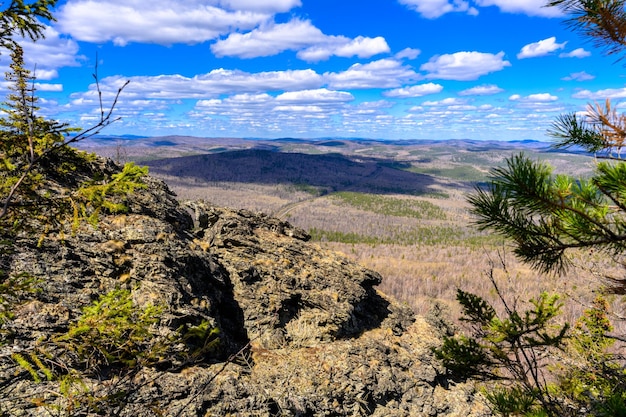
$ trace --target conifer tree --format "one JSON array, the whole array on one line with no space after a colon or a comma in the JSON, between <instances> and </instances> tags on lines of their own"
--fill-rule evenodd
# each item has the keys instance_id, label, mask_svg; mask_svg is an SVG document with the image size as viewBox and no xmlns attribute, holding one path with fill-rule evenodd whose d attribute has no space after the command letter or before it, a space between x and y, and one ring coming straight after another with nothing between
<instances>
[{"instance_id":1,"label":"conifer tree","mask_svg":"<svg viewBox=\"0 0 626 417\"><path fill-rule=\"evenodd\" d=\"M573 249L588 248L611 255L620 265L625 265L626 241L626 161L622 153L626 137L626 115L618 113L608 99L603 103L591 103L585 114L573 113L560 115L548 133L556 139L555 148L579 147L594 155L598 161L593 177L586 179L578 179L563 175L554 175L551 167L546 164L533 161L523 154L508 159L506 166L493 170L488 188L479 188L469 197L480 228L493 230L511 239L515 246L515 253L523 260L544 271L564 272L568 266L567 252ZM626 2L622 0L558 0L549 4L561 8L572 17L566 22L607 50L609 54L619 53L626 45ZM626 279L616 279L611 290L619 293L626 292Z\"/></svg>"},{"instance_id":2,"label":"conifer tree","mask_svg":"<svg viewBox=\"0 0 626 417\"><path fill-rule=\"evenodd\" d=\"M30 207L31 213L35 213L40 206L40 190L46 176L41 170L66 171L68 161L54 165L46 164L44 158L50 151L63 144L66 136L71 130L67 125L38 116L37 98L34 86L34 78L29 70L24 67L23 48L15 43L11 52L12 63L5 77L8 82L10 92L2 106L3 115L0 119L0 196L2 197L0 209L0 218L9 217L8 221L15 222L23 212L19 207ZM67 160L73 152L68 149L63 149Z\"/></svg>"},{"instance_id":3,"label":"conifer tree","mask_svg":"<svg viewBox=\"0 0 626 417\"><path fill-rule=\"evenodd\" d=\"M111 116L118 97L125 85L119 89L114 101L107 112L100 102L101 119L92 127L83 130L71 127L67 124L38 115L38 100L35 89L35 78L31 71L25 67L23 49L17 40L19 36L27 36L34 40L43 37L44 26L37 18L53 19L50 9L56 2L51 0L39 0L28 5L21 0L13 0L5 12L0 12L0 43L10 50L12 63L5 77L9 84L10 93L2 104L0 120L0 214L1 236L5 237L25 228L37 229L40 234L70 223L75 227L79 218L85 218L94 223L102 210L114 212L125 210L124 196L136 188L142 186L140 179L148 170L128 163L118 174L95 173L90 165L94 157L67 146L91 137L116 120ZM96 84L98 79L94 73Z\"/></svg>"},{"instance_id":4,"label":"conifer tree","mask_svg":"<svg viewBox=\"0 0 626 417\"><path fill-rule=\"evenodd\" d=\"M491 305L478 296L460 291L458 298L463 307L465 318L472 327L470 337L445 338L444 346L435 352L448 368L457 374L501 378L508 381L490 389L486 396L496 414L507 416L626 416L626 371L622 358L614 354L616 341L626 341L623 335L607 334L612 331L607 302L600 296L575 326L554 327L552 320L558 314L559 304L531 301L534 308L523 313L511 307L492 279L505 311L505 318L498 317ZM468 198L480 228L497 232L512 241L515 255L543 272L565 273L570 265L567 254L572 251L582 249L604 253L613 259L619 267L626 267L626 160L622 153L626 138L626 115L619 113L608 99L603 103L589 103L586 113L561 114L554 122L548 133L556 140L555 148L577 147L596 157L595 173L589 178L580 179L553 173L553 167L520 154L509 158L505 166L494 169L486 187L481 186ZM569 17L567 24L593 41L610 55L619 54L626 48L626 0L554 0L547 5L561 8ZM556 349L566 349L570 354L552 375L542 359L556 354ZM626 294L626 279L596 272L606 277L607 293ZM505 373L493 375L499 369L504 369ZM540 298L552 301L557 298Z\"/></svg>"},{"instance_id":5,"label":"conifer tree","mask_svg":"<svg viewBox=\"0 0 626 417\"><path fill-rule=\"evenodd\" d=\"M52 9L56 4L58 0L36 0L28 3L23 0L11 0L8 6L0 12L0 46L10 50L16 45L18 36L35 41L44 37L45 25L39 20L50 21L55 21L52 13ZM4 6L4 2L0 2L0 7Z\"/></svg>"}]
</instances>

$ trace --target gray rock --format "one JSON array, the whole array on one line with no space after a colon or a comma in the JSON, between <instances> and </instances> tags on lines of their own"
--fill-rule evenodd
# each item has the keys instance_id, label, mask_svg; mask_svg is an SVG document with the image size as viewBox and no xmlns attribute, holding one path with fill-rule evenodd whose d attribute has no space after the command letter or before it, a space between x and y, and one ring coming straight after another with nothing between
<instances>
[{"instance_id":1,"label":"gray rock","mask_svg":"<svg viewBox=\"0 0 626 417\"><path fill-rule=\"evenodd\" d=\"M40 292L23 301L6 327L9 342L0 348L0 415L23 416L73 415L168 416L481 416L490 414L470 383L456 385L444 380L444 371L432 356L431 348L440 344L437 332L422 318L375 289L382 279L379 274L308 242L308 233L280 220L261 214L210 206L202 202L178 203L165 184L148 177L146 189L136 191L129 199L130 212L124 215L103 215L96 229L83 223L75 234L61 238L50 236L39 246L36 239L23 237L14 242L14 253L3 253L1 261L12 273L26 272L39 279ZM178 328L207 321L219 329L219 349L207 357L187 360L183 343L171 347L163 361L122 374L104 369L73 386L79 391L64 395L61 380L37 383L11 358L11 354L44 351L53 356L63 354L52 341L77 319L85 306L114 288L127 288L138 305L164 305L162 320L152 331L164 340L176 334ZM88 411L84 399L97 403Z\"/></svg>"}]
</instances>

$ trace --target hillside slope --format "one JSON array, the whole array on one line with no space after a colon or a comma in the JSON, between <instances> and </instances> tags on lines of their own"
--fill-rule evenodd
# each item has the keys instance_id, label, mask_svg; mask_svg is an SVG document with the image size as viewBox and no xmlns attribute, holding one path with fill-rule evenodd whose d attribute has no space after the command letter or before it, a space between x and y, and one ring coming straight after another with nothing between
<instances>
[{"instance_id":1,"label":"hillside slope","mask_svg":"<svg viewBox=\"0 0 626 417\"><path fill-rule=\"evenodd\" d=\"M197 202L180 205L164 183L147 177L147 188L136 192L129 197L129 212L123 215L102 215L96 228L82 223L75 234L55 238L52 234L41 241L25 236L14 241L13 251L0 254L3 268L13 274L28 273L37 278L40 291L26 298L6 325L8 343L0 347L0 415L220 416L230 415L245 416L479 416L487 412L468 384L454 384L446 379L430 350L440 343L435 327L375 289L383 278L377 273L308 242L308 234L286 222L260 214L224 209ZM67 351L62 337L97 298L116 289L128 290L136 306L162 306L159 321L151 326L151 333L161 340L171 340L182 328L197 329L205 322L219 330L219 345L191 358L184 343L170 345L158 360L127 372L113 366L101 366L68 386L67 358L77 353ZM16 353L25 357L35 352L62 377L35 382L28 370L18 364ZM100 161L107 170L118 169Z\"/></svg>"}]
</instances>

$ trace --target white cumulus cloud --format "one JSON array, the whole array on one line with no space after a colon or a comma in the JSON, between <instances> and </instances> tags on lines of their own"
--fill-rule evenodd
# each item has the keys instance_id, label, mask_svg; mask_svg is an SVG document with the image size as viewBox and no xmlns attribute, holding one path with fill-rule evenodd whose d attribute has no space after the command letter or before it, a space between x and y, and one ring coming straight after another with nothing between
<instances>
[{"instance_id":1,"label":"white cumulus cloud","mask_svg":"<svg viewBox=\"0 0 626 417\"><path fill-rule=\"evenodd\" d=\"M606 89L600 90L593 92L589 90L583 90L576 93L572 95L573 98L591 100L600 100L611 99L626 98L626 88L618 88L614 89Z\"/></svg>"},{"instance_id":2,"label":"white cumulus cloud","mask_svg":"<svg viewBox=\"0 0 626 417\"><path fill-rule=\"evenodd\" d=\"M504 91L503 89L495 85L482 85L474 87L459 92L459 95L463 96L478 95L484 96L485 95L491 95L500 93Z\"/></svg>"},{"instance_id":3,"label":"white cumulus cloud","mask_svg":"<svg viewBox=\"0 0 626 417\"><path fill-rule=\"evenodd\" d=\"M211 49L215 55L219 57L228 56L236 56L242 58L250 58L275 55L286 50L297 50L306 48L315 43L324 41L325 35L308 20L296 20L298 19L282 24L276 24L266 25L247 33L234 33L212 45Z\"/></svg>"},{"instance_id":4,"label":"white cumulus cloud","mask_svg":"<svg viewBox=\"0 0 626 417\"><path fill-rule=\"evenodd\" d=\"M437 18L447 13L456 12L464 12L471 15L475 15L479 12L475 8L471 6L469 1L461 0L399 0L400 3L403 4L416 11L424 17L431 19Z\"/></svg>"},{"instance_id":5,"label":"white cumulus cloud","mask_svg":"<svg viewBox=\"0 0 626 417\"><path fill-rule=\"evenodd\" d=\"M326 112L327 110L319 106L307 105L279 105L274 107L273 106L273 111L281 112L294 113L316 113L321 114Z\"/></svg>"},{"instance_id":6,"label":"white cumulus cloud","mask_svg":"<svg viewBox=\"0 0 626 417\"><path fill-rule=\"evenodd\" d=\"M40 80L50 80L54 79L58 77L58 72L56 69L52 69L48 70L38 68L33 72L37 79Z\"/></svg>"},{"instance_id":7,"label":"white cumulus cloud","mask_svg":"<svg viewBox=\"0 0 626 417\"><path fill-rule=\"evenodd\" d=\"M560 57L565 58L583 58L591 56L591 53L582 48L578 48L568 53L562 53L558 56Z\"/></svg>"},{"instance_id":8,"label":"white cumulus cloud","mask_svg":"<svg viewBox=\"0 0 626 417\"><path fill-rule=\"evenodd\" d=\"M561 17L562 13L558 7L546 7L547 1L545 0L475 0L476 5L483 7L494 6L498 7L501 11L509 13L525 14L531 16L554 17Z\"/></svg>"},{"instance_id":9,"label":"white cumulus cloud","mask_svg":"<svg viewBox=\"0 0 626 417\"><path fill-rule=\"evenodd\" d=\"M70 66L80 66L80 61L86 58L78 54L79 50L78 44L73 40L63 36L54 28L47 26L44 32L45 38L41 39L36 42L29 40L21 40L20 43L22 45L24 52L25 67L33 72L37 79L42 80L50 80L58 77L58 69ZM8 70L8 66L10 62L10 52L4 49L0 49L0 72L4 72Z\"/></svg>"},{"instance_id":10,"label":"white cumulus cloud","mask_svg":"<svg viewBox=\"0 0 626 417\"><path fill-rule=\"evenodd\" d=\"M298 51L297 57L307 61L316 61L325 60L334 55L344 57L357 56L361 58L368 58L377 54L389 52L389 47L383 37L370 38L360 36L354 39L341 36L329 36L324 34L308 20L295 19L289 22L280 24L267 24L246 33L234 33L212 45L211 49L216 56L236 56L242 58L251 58L275 55L287 50Z\"/></svg>"},{"instance_id":11,"label":"white cumulus cloud","mask_svg":"<svg viewBox=\"0 0 626 417\"><path fill-rule=\"evenodd\" d=\"M552 102L558 100L558 97L547 93L538 93L536 94L532 94L524 97L519 95L520 94L515 94L509 97L509 100L514 101L526 102L533 103L541 103Z\"/></svg>"},{"instance_id":12,"label":"white cumulus cloud","mask_svg":"<svg viewBox=\"0 0 626 417\"><path fill-rule=\"evenodd\" d=\"M360 58L368 58L381 53L385 53L391 51L384 38L380 37L372 38L367 38L360 36L352 40L342 36L329 36L318 44L302 50L297 53L298 58L309 62L313 62L325 60L333 56L348 57L357 56Z\"/></svg>"},{"instance_id":13,"label":"white cumulus cloud","mask_svg":"<svg viewBox=\"0 0 626 417\"><path fill-rule=\"evenodd\" d=\"M467 104L467 101L463 99L453 98L447 98L442 100L436 101L427 101L421 104L424 106L436 107L443 106L447 107L448 106L462 106Z\"/></svg>"},{"instance_id":14,"label":"white cumulus cloud","mask_svg":"<svg viewBox=\"0 0 626 417\"><path fill-rule=\"evenodd\" d=\"M354 100L354 96L347 92L337 91L333 91L323 88L322 89L294 91L282 93L276 97L276 102L287 103L300 103L304 102L309 103L313 102L316 103L329 103L348 102Z\"/></svg>"},{"instance_id":15,"label":"white cumulus cloud","mask_svg":"<svg viewBox=\"0 0 626 417\"><path fill-rule=\"evenodd\" d=\"M480 8L494 6L506 13L525 14L531 16L554 17L562 17L562 12L556 7L545 7L547 0L439 0L397 0L401 3L414 10L426 18L433 19L448 13L458 12L465 13L469 15L475 15L479 14Z\"/></svg>"},{"instance_id":16,"label":"white cumulus cloud","mask_svg":"<svg viewBox=\"0 0 626 417\"><path fill-rule=\"evenodd\" d=\"M562 80L567 81L586 81L595 79L595 76L591 75L584 71L580 71L582 72L576 72L562 78Z\"/></svg>"},{"instance_id":17,"label":"white cumulus cloud","mask_svg":"<svg viewBox=\"0 0 626 417\"><path fill-rule=\"evenodd\" d=\"M522 59L545 56L557 50L564 48L567 42L561 43L556 43L556 37L551 37L540 41L525 45L517 55L517 59Z\"/></svg>"},{"instance_id":18,"label":"white cumulus cloud","mask_svg":"<svg viewBox=\"0 0 626 417\"><path fill-rule=\"evenodd\" d=\"M318 88L324 84L323 77L312 70L297 70L250 73L233 70L217 69L205 74L197 75L193 77L185 77L181 75L137 76L127 78L118 76L106 77L100 81L100 87L105 98L111 98L123 84L127 80L131 81L122 94L123 100L149 99L163 99L172 100L213 97L221 95L251 94L270 91L291 91ZM95 85L91 85L89 91L72 95L74 99L85 100L94 100L97 94Z\"/></svg>"},{"instance_id":19,"label":"white cumulus cloud","mask_svg":"<svg viewBox=\"0 0 626 417\"><path fill-rule=\"evenodd\" d=\"M430 83L406 87L404 87L384 92L383 95L387 97L401 98L420 97L426 95L435 94L440 92L443 90L443 86L439 84Z\"/></svg>"},{"instance_id":20,"label":"white cumulus cloud","mask_svg":"<svg viewBox=\"0 0 626 417\"><path fill-rule=\"evenodd\" d=\"M474 80L483 75L501 70L511 65L508 61L504 60L504 51L497 54L475 52L459 52L452 54L447 54L433 57L426 63L421 66L420 70L428 72L425 78L428 78L463 81Z\"/></svg>"},{"instance_id":21,"label":"white cumulus cloud","mask_svg":"<svg viewBox=\"0 0 626 417\"><path fill-rule=\"evenodd\" d=\"M249 30L270 19L277 10L283 11L301 3L295 0L286 0L276 3L280 7L273 6L271 1L261 1L255 8L252 1L187 0L183 2L172 0L151 0L149 4L142 0L70 0L60 7L56 16L58 20L57 26L64 33L71 34L76 40L98 43L112 41L118 45L125 45L131 42L151 43L169 45L178 43L193 44L215 39L221 35L229 33L236 29ZM234 10L224 8L223 6L243 8Z\"/></svg>"},{"instance_id":22,"label":"white cumulus cloud","mask_svg":"<svg viewBox=\"0 0 626 417\"><path fill-rule=\"evenodd\" d=\"M394 59L382 59L365 64L358 63L351 66L348 70L337 73L325 73L324 76L328 82L330 87L336 89L356 89L379 88L394 88L412 81L422 78L409 67Z\"/></svg>"},{"instance_id":23,"label":"white cumulus cloud","mask_svg":"<svg viewBox=\"0 0 626 417\"><path fill-rule=\"evenodd\" d=\"M524 117L529 120L533 118L546 118L551 113L562 113L565 109L562 105L558 103L559 98L549 93L537 93L524 96L517 94L515 94L509 97L509 100L513 103L516 108L522 110L531 111L533 112L524 116Z\"/></svg>"},{"instance_id":24,"label":"white cumulus cloud","mask_svg":"<svg viewBox=\"0 0 626 417\"><path fill-rule=\"evenodd\" d=\"M397 59L411 59L409 60L415 59L421 54L421 50L413 48L406 48L401 51L395 54L394 57Z\"/></svg>"},{"instance_id":25,"label":"white cumulus cloud","mask_svg":"<svg viewBox=\"0 0 626 417\"><path fill-rule=\"evenodd\" d=\"M36 90L40 91L53 92L59 92L63 91L63 85L61 84L40 83L35 83L35 86Z\"/></svg>"},{"instance_id":26,"label":"white cumulus cloud","mask_svg":"<svg viewBox=\"0 0 626 417\"><path fill-rule=\"evenodd\" d=\"M270 13L279 13L288 11L295 7L298 7L302 5L301 0L220 0L216 1L204 1L205 4L214 4L233 10L243 10L256 11Z\"/></svg>"},{"instance_id":27,"label":"white cumulus cloud","mask_svg":"<svg viewBox=\"0 0 626 417\"><path fill-rule=\"evenodd\" d=\"M306 90L283 93L275 97L265 93L255 94L239 94L220 99L212 99L198 100L190 116L197 119L210 117L216 115L229 118L231 125L236 125L240 122L246 124L270 126L276 123L296 125L302 123L306 126L304 119L328 118L332 114L339 114L348 101L352 101L354 97L349 93L324 89Z\"/></svg>"},{"instance_id":28,"label":"white cumulus cloud","mask_svg":"<svg viewBox=\"0 0 626 417\"><path fill-rule=\"evenodd\" d=\"M360 58L367 58L382 53L391 51L383 37L370 38L359 36L358 37L343 44L333 49L333 54L342 57L349 57L356 56Z\"/></svg>"},{"instance_id":29,"label":"white cumulus cloud","mask_svg":"<svg viewBox=\"0 0 626 417\"><path fill-rule=\"evenodd\" d=\"M253 114L265 112L273 105L274 99L271 95L265 93L255 94L243 93L245 94L238 94L222 99L218 99L200 100L196 102L195 109L205 114L235 115L236 114Z\"/></svg>"}]
</instances>

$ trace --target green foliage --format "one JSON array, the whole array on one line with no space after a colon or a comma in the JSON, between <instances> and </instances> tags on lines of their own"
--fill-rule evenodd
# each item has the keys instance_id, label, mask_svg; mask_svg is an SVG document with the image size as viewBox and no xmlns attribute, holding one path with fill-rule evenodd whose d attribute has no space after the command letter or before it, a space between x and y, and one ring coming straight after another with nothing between
<instances>
[{"instance_id":1,"label":"green foliage","mask_svg":"<svg viewBox=\"0 0 626 417\"><path fill-rule=\"evenodd\" d=\"M565 14L570 16L567 22L569 26L578 31L586 37L593 41L595 46L599 48L604 48L609 55L616 54L624 51L626 34L626 27L623 25L626 20L626 2L623 0L553 0L547 4L552 7L556 6L562 9Z\"/></svg>"},{"instance_id":2,"label":"green foliage","mask_svg":"<svg viewBox=\"0 0 626 417\"><path fill-rule=\"evenodd\" d=\"M0 269L0 347L7 343L12 333L6 327L7 323L13 319L14 315L13 310L28 297L40 291L37 284L40 282L29 274L25 273L8 274L5 270ZM6 242L0 241L0 250L7 255L11 253L11 242Z\"/></svg>"},{"instance_id":3,"label":"green foliage","mask_svg":"<svg viewBox=\"0 0 626 417\"><path fill-rule=\"evenodd\" d=\"M468 293L458 289L457 292L457 299L462 306L464 315L461 320L468 322L472 322L482 326L488 326L497 316L493 307L486 301L480 297L474 294Z\"/></svg>"},{"instance_id":4,"label":"green foliage","mask_svg":"<svg viewBox=\"0 0 626 417\"><path fill-rule=\"evenodd\" d=\"M478 189L468 199L477 217L477 224L482 229L491 229L515 241L515 253L523 260L545 271L562 271L567 265L566 250L575 248L590 247L607 252L612 255L618 255L626 249L626 239L623 234L626 229L626 212L624 202L626 187L626 167L621 163L599 163L594 177L588 180L578 180L562 175L552 176L550 167L544 164L531 161L522 154L507 160L507 167L493 169L490 185L487 189Z\"/></svg>"},{"instance_id":5,"label":"green foliage","mask_svg":"<svg viewBox=\"0 0 626 417\"><path fill-rule=\"evenodd\" d=\"M487 244L493 243L500 240L496 237L489 235L471 236L456 227L448 226L440 226L408 227L403 224L390 225L385 232L386 236L374 236L350 232L345 232L312 228L308 230L312 240L315 241L341 242L339 243L378 245L381 244L402 245L406 246L413 245L441 245L450 246L460 244L467 246L480 248Z\"/></svg>"},{"instance_id":6,"label":"green foliage","mask_svg":"<svg viewBox=\"0 0 626 417\"><path fill-rule=\"evenodd\" d=\"M488 351L484 346L480 345L476 339L470 338L461 335L457 337L445 337L442 347L434 350L435 355L451 373L454 378L459 378L464 379L476 376L492 376L491 366L493 365L489 357Z\"/></svg>"},{"instance_id":7,"label":"green foliage","mask_svg":"<svg viewBox=\"0 0 626 417\"><path fill-rule=\"evenodd\" d=\"M48 381L52 381L54 377L53 372L49 367L44 364L40 356L42 354L41 350L36 352L30 352L27 359L24 355L18 353L14 353L10 356L18 365L29 373L35 382L40 383L42 380L39 374L42 373Z\"/></svg>"},{"instance_id":8,"label":"green foliage","mask_svg":"<svg viewBox=\"0 0 626 417\"><path fill-rule=\"evenodd\" d=\"M83 309L83 313L63 334L58 334L31 351L13 353L11 357L20 369L27 372L35 383L52 382L47 389L56 394L52 401L34 399L35 405L61 415L86 415L91 412L99 413L117 407L123 407L134 384L132 377L141 366L169 365L175 370L192 363L204 361L219 347L219 330L205 320L196 325L184 325L170 335L155 335L156 326L161 323L164 307L151 305L139 306L133 301L132 292L124 289L115 289L101 296ZM89 378L108 379L107 387L101 386L96 394L90 387ZM182 363L174 365L175 359Z\"/></svg>"},{"instance_id":9,"label":"green foliage","mask_svg":"<svg viewBox=\"0 0 626 417\"><path fill-rule=\"evenodd\" d=\"M452 377L463 378L473 377L488 380L506 381L506 385L500 385L486 397L500 415L521 415L542 411L552 416L562 415L563 407L553 396L553 387L547 383L543 370L545 360L553 351L564 349L569 326L553 324L561 308L558 296L542 293L538 298L530 300L530 308L522 313L511 307L502 299L506 314L501 317L491 305L479 296L458 290L457 298L463 309L462 320L470 324L471 336L444 337L443 346L434 350L435 355L451 373Z\"/></svg>"},{"instance_id":10,"label":"green foliage","mask_svg":"<svg viewBox=\"0 0 626 417\"><path fill-rule=\"evenodd\" d=\"M389 216L407 217L421 219L445 220L446 216L443 210L439 207L427 201L411 199L403 199L371 194L352 192L339 192L332 195L345 203L362 210L378 213Z\"/></svg>"},{"instance_id":11,"label":"green foliage","mask_svg":"<svg viewBox=\"0 0 626 417\"><path fill-rule=\"evenodd\" d=\"M193 363L203 359L208 355L216 351L220 343L219 334L219 329L211 325L210 321L203 320L199 325L181 326L178 330L178 338L187 345L188 353L186 361Z\"/></svg>"},{"instance_id":12,"label":"green foliage","mask_svg":"<svg viewBox=\"0 0 626 417\"><path fill-rule=\"evenodd\" d=\"M326 190L320 187L312 185L305 183L295 183L291 186L297 191L304 192L317 197L325 194Z\"/></svg>"},{"instance_id":13,"label":"green foliage","mask_svg":"<svg viewBox=\"0 0 626 417\"><path fill-rule=\"evenodd\" d=\"M364 243L373 245L383 243L383 240L377 237L361 235L356 233L350 232L346 233L342 232L322 230L317 228L310 228L308 231L313 241L326 241L346 243Z\"/></svg>"},{"instance_id":14,"label":"green foliage","mask_svg":"<svg viewBox=\"0 0 626 417\"><path fill-rule=\"evenodd\" d=\"M0 264L0 344L6 343L10 335L4 326L12 318L15 307L36 292L38 281L26 274L8 272L16 237L29 239L55 232L63 235L66 225L71 223L74 228L84 219L95 225L102 212L117 213L127 211L127 195L144 186L142 179L148 170L128 163L119 173L106 167L92 155L72 149L70 145L93 135L114 121L111 115L123 86L106 113L100 101L100 122L84 131L54 120L48 120L38 115L38 100L35 89L35 78L24 64L23 50L16 39L20 36L36 40L42 38L45 26L39 19L54 20L51 11L56 4L56 0L12 0L0 13L0 45L11 52L11 65L5 77L10 91L2 105L0 121L0 245L2 250ZM150 305L140 306L134 304L129 290L113 290L85 308L81 317L64 333L37 341L37 347L22 351L12 351L11 358L19 369L38 383L46 382L59 400L50 405L40 398L30 399L34 405L46 407L56 415L86 415L92 412L102 414L101 403L115 401L126 396L122 389L98 398L90 393L86 380L92 377L117 378L109 387L131 375L138 365L151 365L159 361L169 347L181 342L181 336L170 339L152 334L155 327L160 321L164 308ZM216 343L214 334L203 347L205 352Z\"/></svg>"},{"instance_id":15,"label":"green foliage","mask_svg":"<svg viewBox=\"0 0 626 417\"><path fill-rule=\"evenodd\" d=\"M131 292L124 289L117 289L100 296L98 300L83 309L83 314L76 323L72 324L66 334L56 340L63 343L66 349L76 354L78 367L87 373L94 373L103 367L122 367L130 368L140 365L148 365L156 362L165 351L166 347L153 333L154 326L159 323L163 308L151 305L140 307L133 302Z\"/></svg>"},{"instance_id":16,"label":"green foliage","mask_svg":"<svg viewBox=\"0 0 626 417\"><path fill-rule=\"evenodd\" d=\"M74 220L75 224L80 218L86 218L94 227L97 223L99 214L103 210L113 213L123 213L128 209L123 200L127 196L138 188L145 188L145 184L140 180L144 176L148 174L148 167L140 167L130 162L125 164L121 172L111 175L111 178L107 180L99 180L93 179L88 181L79 187L72 201L77 208L75 211Z\"/></svg>"},{"instance_id":17,"label":"green foliage","mask_svg":"<svg viewBox=\"0 0 626 417\"><path fill-rule=\"evenodd\" d=\"M472 166L464 165L447 168L430 168L412 167L408 169L408 171L417 173L434 175L455 180L471 182L483 181L487 178L485 172L480 171Z\"/></svg>"},{"instance_id":18,"label":"green foliage","mask_svg":"<svg viewBox=\"0 0 626 417\"><path fill-rule=\"evenodd\" d=\"M616 339L605 336L614 329L608 317L609 313L608 302L600 295L594 302L592 308L586 310L574 327L570 347L573 360L570 366L562 366L558 367L560 382L559 388L561 395L591 411L591 415L604 416L626 416L626 373L622 365L620 357L611 352Z\"/></svg>"},{"instance_id":19,"label":"green foliage","mask_svg":"<svg viewBox=\"0 0 626 417\"><path fill-rule=\"evenodd\" d=\"M57 0L38 0L28 3L23 0L12 0L9 4L7 8L0 13L0 44L4 47L10 49L15 45L14 39L16 35L29 38L34 41L43 37L43 33L45 26L37 19L39 18L50 21L54 20L51 10L56 4Z\"/></svg>"},{"instance_id":20,"label":"green foliage","mask_svg":"<svg viewBox=\"0 0 626 417\"><path fill-rule=\"evenodd\" d=\"M605 139L600 132L596 131L586 120L575 113L558 116L550 131L551 135L559 140L559 146L562 147L574 146L584 144L586 149L591 152L600 152L605 148L606 144Z\"/></svg>"},{"instance_id":21,"label":"green foliage","mask_svg":"<svg viewBox=\"0 0 626 417\"><path fill-rule=\"evenodd\" d=\"M4 117L0 118L0 192L1 200L0 216L7 226L17 224L22 216L30 209L31 217L40 216L40 203L45 196L41 189L47 176L58 177L56 166L49 164L45 157L50 149L55 149L64 142L64 137L73 130L65 125L36 116L37 106L37 98L34 93L34 77L30 76L30 71L24 68L23 51L19 45L15 45L11 51L11 70L5 74L11 91L3 105Z\"/></svg>"},{"instance_id":22,"label":"green foliage","mask_svg":"<svg viewBox=\"0 0 626 417\"><path fill-rule=\"evenodd\" d=\"M124 197L141 187L141 177L147 175L147 168L141 168L132 164L126 164L121 173L110 175L93 171L93 157L83 152L79 152L69 147L69 143L76 141L79 136L69 136L77 130L64 124L37 116L37 99L34 89L34 78L24 66L22 47L15 45L12 50L11 70L6 76L11 91L4 105L5 118L0 118L0 191L1 198L0 219L3 226L3 234L27 229L40 231L59 229L70 218L75 229L80 219L85 219L94 225L103 210L113 213L125 211ZM75 184L80 175L87 176L82 183ZM59 184L66 185L66 189L59 189Z\"/></svg>"},{"instance_id":23,"label":"green foliage","mask_svg":"<svg viewBox=\"0 0 626 417\"><path fill-rule=\"evenodd\" d=\"M64 399L64 404L45 404L46 408L59 412L65 411L69 415L73 415L75 411L85 407L92 410L100 407L101 405L91 393L87 385L79 373L72 371L67 374L59 378L59 391L60 397Z\"/></svg>"},{"instance_id":24,"label":"green foliage","mask_svg":"<svg viewBox=\"0 0 626 417\"><path fill-rule=\"evenodd\" d=\"M183 360L188 361L204 360L208 355L216 350L219 344L219 330L205 320L196 325L183 325L170 337L155 335L154 330L161 321L164 307L151 305L139 306L133 300L131 291L124 289L115 289L101 296L91 304L85 307L82 314L77 321L71 324L67 332L55 338L55 343L69 353L71 358L75 358L74 369L79 369L81 373L91 375L103 368L118 368L123 371L127 371L138 366L150 366L162 360L173 346L182 343L187 347L187 353Z\"/></svg>"},{"instance_id":25,"label":"green foliage","mask_svg":"<svg viewBox=\"0 0 626 417\"><path fill-rule=\"evenodd\" d=\"M496 414L504 416L544 416L548 416L549 414L537 407L536 395L517 386L508 388L500 387L495 387L485 391L485 396Z\"/></svg>"},{"instance_id":26,"label":"green foliage","mask_svg":"<svg viewBox=\"0 0 626 417\"><path fill-rule=\"evenodd\" d=\"M598 161L592 176L587 179L576 179L563 175L553 175L551 167L520 155L508 159L505 167L493 169L487 188L477 188L475 194L469 197L479 228L496 231L515 242L515 252L521 259L546 272L564 272L569 265L565 254L572 249L586 248L607 255L622 267L626 250L626 162L621 155L626 137L626 115L618 113L608 98L604 104L589 104L586 112L562 115L554 123L549 133L556 139L555 148L579 147L595 155ZM557 396L560 403L570 402L593 416L611 416L626 415L626 374L623 361L609 352L618 350L613 345L616 340L624 341L623 337L607 336L612 330L608 317L608 304L600 297L578 322L572 332L568 360L557 366L558 374L551 392L539 390L537 398L544 398L544 393ZM581 0L554 0L547 5L560 7L569 17L568 24L606 49L609 54L622 52L626 44L626 2L622 0L591 1ZM544 333L530 339L528 354L538 355L537 348L560 340ZM608 293L622 294L626 293L626 280L606 277L613 285L606 289ZM553 402L542 402L542 406L549 415L558 415L552 407ZM519 323L520 319L511 317L511 324ZM534 314L540 324L544 318ZM607 275L598 270L597 275Z\"/></svg>"}]
</instances>

